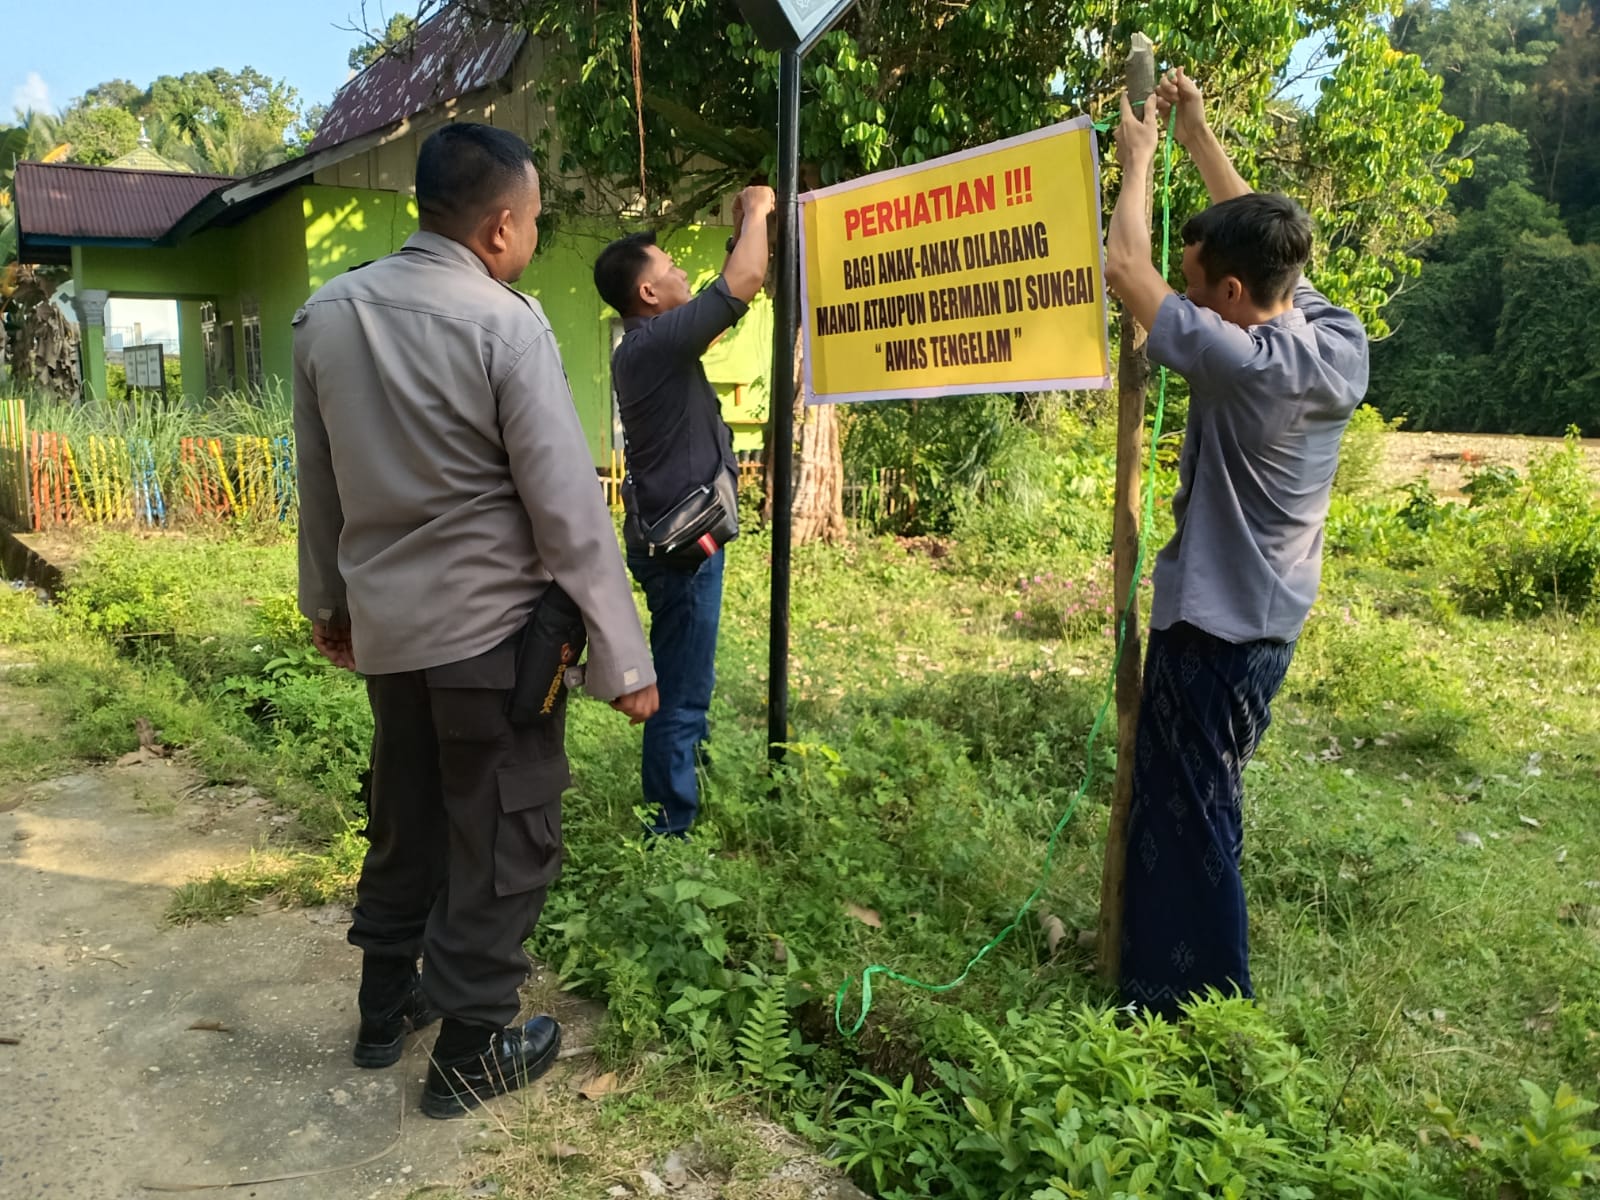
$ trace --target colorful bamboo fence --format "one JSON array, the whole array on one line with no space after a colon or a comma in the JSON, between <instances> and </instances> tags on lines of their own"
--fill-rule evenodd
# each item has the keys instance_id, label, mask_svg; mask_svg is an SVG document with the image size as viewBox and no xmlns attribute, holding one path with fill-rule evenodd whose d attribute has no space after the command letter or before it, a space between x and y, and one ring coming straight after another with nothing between
<instances>
[{"instance_id":1,"label":"colorful bamboo fence","mask_svg":"<svg viewBox=\"0 0 1600 1200\"><path fill-rule=\"evenodd\" d=\"M739 458L739 485L741 492L747 487L761 482L764 477L764 467L758 453L748 457Z\"/></svg>"},{"instance_id":2,"label":"colorful bamboo fence","mask_svg":"<svg viewBox=\"0 0 1600 1200\"><path fill-rule=\"evenodd\" d=\"M161 463L156 447L148 440L92 435L74 442L56 432L19 430L9 406L0 405L0 505L13 524L36 530L78 524L160 527L176 519L262 518L281 521L293 515L296 496L291 439L241 436L180 439L177 462Z\"/></svg>"},{"instance_id":3,"label":"colorful bamboo fence","mask_svg":"<svg viewBox=\"0 0 1600 1200\"><path fill-rule=\"evenodd\" d=\"M197 515L212 517L267 517L282 521L293 513L296 499L296 480L292 440L286 436L274 438L241 435L229 437L181 438L179 456L185 507Z\"/></svg>"},{"instance_id":4,"label":"colorful bamboo fence","mask_svg":"<svg viewBox=\"0 0 1600 1200\"><path fill-rule=\"evenodd\" d=\"M30 497L25 403L21 397L10 397L0 403L0 516L15 528L32 528Z\"/></svg>"},{"instance_id":5,"label":"colorful bamboo fence","mask_svg":"<svg viewBox=\"0 0 1600 1200\"><path fill-rule=\"evenodd\" d=\"M96 435L70 439L61 433L28 429L23 400L12 398L0 401L0 516L17 528L40 530L77 524L161 527L175 521L261 518L284 521L295 515L297 479L292 438L237 435L180 438L174 460L170 446L163 452L146 439ZM597 471L608 505L620 509L626 463L618 450ZM740 455L740 487L758 484L763 473L758 454Z\"/></svg>"},{"instance_id":6,"label":"colorful bamboo fence","mask_svg":"<svg viewBox=\"0 0 1600 1200\"><path fill-rule=\"evenodd\" d=\"M610 456L609 469L600 469L599 473L607 504L611 509L620 509L622 505L622 485L626 472L625 461L621 450L613 450Z\"/></svg>"},{"instance_id":7,"label":"colorful bamboo fence","mask_svg":"<svg viewBox=\"0 0 1600 1200\"><path fill-rule=\"evenodd\" d=\"M608 467L597 468L607 503L613 510L622 508L622 484L626 475L626 462L621 450L612 450ZM739 476L739 487L742 493L748 486L759 485L765 471L758 452L746 452L738 456Z\"/></svg>"},{"instance_id":8,"label":"colorful bamboo fence","mask_svg":"<svg viewBox=\"0 0 1600 1200\"><path fill-rule=\"evenodd\" d=\"M198 514L210 516L226 516L233 512L237 504L237 491L229 475L221 438L191 438L182 438L180 445L184 498L189 507Z\"/></svg>"},{"instance_id":9,"label":"colorful bamboo fence","mask_svg":"<svg viewBox=\"0 0 1600 1200\"><path fill-rule=\"evenodd\" d=\"M29 439L29 462L31 478L32 529L38 530L70 523L75 511L87 514L81 479L78 475L76 458L65 438L55 432L31 432ZM74 503L74 484L77 495Z\"/></svg>"},{"instance_id":10,"label":"colorful bamboo fence","mask_svg":"<svg viewBox=\"0 0 1600 1200\"><path fill-rule=\"evenodd\" d=\"M297 495L297 477L294 451L292 439L287 436L281 436L274 440L272 485L278 500L278 520L285 521L295 510Z\"/></svg>"}]
</instances>

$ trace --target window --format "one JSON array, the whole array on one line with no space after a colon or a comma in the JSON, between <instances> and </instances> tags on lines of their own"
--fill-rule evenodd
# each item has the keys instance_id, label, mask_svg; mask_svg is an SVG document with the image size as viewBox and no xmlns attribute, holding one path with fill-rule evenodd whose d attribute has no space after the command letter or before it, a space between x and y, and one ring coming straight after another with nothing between
<instances>
[{"instance_id":1,"label":"window","mask_svg":"<svg viewBox=\"0 0 1600 1200\"><path fill-rule=\"evenodd\" d=\"M261 325L258 305L253 299L245 298L242 303L242 327L246 372L246 387L259 393L264 383L261 347Z\"/></svg>"},{"instance_id":2,"label":"window","mask_svg":"<svg viewBox=\"0 0 1600 1200\"><path fill-rule=\"evenodd\" d=\"M207 302L199 306L204 347L206 395L211 396L231 385L231 379L223 378L223 359L218 337L217 309L214 303Z\"/></svg>"}]
</instances>

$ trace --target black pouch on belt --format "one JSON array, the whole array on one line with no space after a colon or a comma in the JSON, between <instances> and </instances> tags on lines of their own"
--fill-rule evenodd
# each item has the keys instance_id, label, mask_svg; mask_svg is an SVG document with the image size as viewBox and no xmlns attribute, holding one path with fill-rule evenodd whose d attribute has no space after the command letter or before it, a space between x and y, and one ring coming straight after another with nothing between
<instances>
[{"instance_id":1,"label":"black pouch on belt","mask_svg":"<svg viewBox=\"0 0 1600 1200\"><path fill-rule=\"evenodd\" d=\"M565 672L577 664L586 645L586 628L579 608L557 583L552 582L536 603L523 632L518 652L516 676L509 702L508 717L514 725L523 726L550 719L560 708L566 692Z\"/></svg>"}]
</instances>

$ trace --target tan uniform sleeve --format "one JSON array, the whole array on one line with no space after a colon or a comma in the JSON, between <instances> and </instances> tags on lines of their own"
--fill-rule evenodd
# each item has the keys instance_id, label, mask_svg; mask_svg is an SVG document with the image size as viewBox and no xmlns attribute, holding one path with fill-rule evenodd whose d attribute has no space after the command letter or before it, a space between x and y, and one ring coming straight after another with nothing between
<instances>
[{"instance_id":1,"label":"tan uniform sleeve","mask_svg":"<svg viewBox=\"0 0 1600 1200\"><path fill-rule=\"evenodd\" d=\"M501 429L513 481L529 516L539 560L582 611L590 638L585 688L594 697L609 700L651 685L656 678L613 526L569 388L553 334L544 327L496 387Z\"/></svg>"},{"instance_id":2,"label":"tan uniform sleeve","mask_svg":"<svg viewBox=\"0 0 1600 1200\"><path fill-rule=\"evenodd\" d=\"M345 520L335 480L329 441L314 383L304 360L304 316L297 313L293 403L298 501L299 608L309 620L342 623L348 620L345 585L338 567L338 544Z\"/></svg>"}]
</instances>

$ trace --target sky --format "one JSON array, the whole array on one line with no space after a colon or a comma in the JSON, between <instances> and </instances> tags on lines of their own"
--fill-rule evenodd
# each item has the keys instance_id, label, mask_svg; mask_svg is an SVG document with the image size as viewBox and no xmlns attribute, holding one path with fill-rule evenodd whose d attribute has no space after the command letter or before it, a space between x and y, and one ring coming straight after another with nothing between
<instances>
[{"instance_id":1,"label":"sky","mask_svg":"<svg viewBox=\"0 0 1600 1200\"><path fill-rule=\"evenodd\" d=\"M15 109L59 110L97 83L123 77L144 88L156 77L221 66L234 72L248 66L274 79L284 79L298 90L303 104L327 103L350 74L346 61L349 50L362 39L342 26L363 24L360 0L270 0L261 4L191 0L117 0L79 0L69 8L75 33L63 37L63 7L38 0L0 0L0 123L9 123ZM131 332L137 321L146 340L174 341L178 338L176 306L170 302L120 299L108 305L107 326ZM384 24L391 12L412 10L368 0L365 24Z\"/></svg>"},{"instance_id":2,"label":"sky","mask_svg":"<svg viewBox=\"0 0 1600 1200\"><path fill-rule=\"evenodd\" d=\"M16 107L58 110L99 82L123 77L144 88L156 77L221 66L235 72L247 66L296 87L304 104L326 103L348 77L347 54L361 39L341 26L362 24L361 0L267 0L263 2L180 0L79 0L69 5L32 0L0 0L0 120L9 121ZM403 0L367 0L367 25L382 25L391 12L415 10Z\"/></svg>"},{"instance_id":3,"label":"sky","mask_svg":"<svg viewBox=\"0 0 1600 1200\"><path fill-rule=\"evenodd\" d=\"M15 109L59 110L97 83L123 77L143 88L160 75L222 67L235 72L247 66L296 88L304 106L328 102L349 76L347 52L361 40L350 26L382 27L393 12L415 10L411 0L366 0L365 12L361 0L220 0L78 0L69 6L37 0L0 0L0 36L6 52L0 56L0 122L9 121ZM114 301L107 323L126 326L140 320L148 338L176 338L175 309L168 302ZM1315 81L1305 81L1293 93L1309 101L1315 94ZM64 36L63 17L69 12L73 31ZM1302 60L1310 47L1303 45L1296 57Z\"/></svg>"},{"instance_id":4,"label":"sky","mask_svg":"<svg viewBox=\"0 0 1600 1200\"><path fill-rule=\"evenodd\" d=\"M60 109L95 84L121 76L142 87L158 76L219 66L236 71L248 66L296 87L304 104L326 103L349 76L346 54L360 40L348 26L381 27L395 11L414 12L414 0L367 0L364 21L361 0L220 0L78 0L67 8L40 0L0 0L0 38L6 50L0 57L0 120L8 120L14 108ZM63 37L63 13L69 11L76 34ZM1315 93L1314 82L1295 91L1308 99Z\"/></svg>"}]
</instances>

